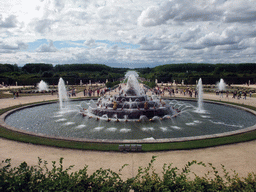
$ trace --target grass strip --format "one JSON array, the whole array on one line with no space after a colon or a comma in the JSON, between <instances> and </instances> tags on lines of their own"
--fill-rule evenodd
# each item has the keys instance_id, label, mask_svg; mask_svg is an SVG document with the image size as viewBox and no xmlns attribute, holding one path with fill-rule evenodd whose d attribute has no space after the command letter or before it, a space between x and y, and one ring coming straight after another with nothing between
<instances>
[{"instance_id":1,"label":"grass strip","mask_svg":"<svg viewBox=\"0 0 256 192\"><path fill-rule=\"evenodd\" d=\"M143 144L143 150L146 151L157 151L176 150L180 150L197 149L202 148L213 147L223 145L238 143L248 141L255 140L256 138L256 131L251 131L253 132L248 132L240 134L216 138L198 140L188 141L179 142L165 143L147 144Z\"/></svg>"}]
</instances>

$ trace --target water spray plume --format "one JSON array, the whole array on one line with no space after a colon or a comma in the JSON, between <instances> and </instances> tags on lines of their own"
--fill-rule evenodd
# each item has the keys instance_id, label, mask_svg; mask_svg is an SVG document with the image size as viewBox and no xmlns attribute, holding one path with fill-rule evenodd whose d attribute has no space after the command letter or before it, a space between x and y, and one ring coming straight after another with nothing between
<instances>
[{"instance_id":1,"label":"water spray plume","mask_svg":"<svg viewBox=\"0 0 256 192\"><path fill-rule=\"evenodd\" d=\"M60 109L63 109L64 107L64 102L67 101L68 101L68 97L67 92L64 81L61 77L59 80L58 87L58 93L59 99Z\"/></svg>"},{"instance_id":2,"label":"water spray plume","mask_svg":"<svg viewBox=\"0 0 256 192\"><path fill-rule=\"evenodd\" d=\"M39 90L39 92L44 91L48 91L49 89L48 88L48 84L42 80L41 80L39 84L37 86Z\"/></svg>"}]
</instances>

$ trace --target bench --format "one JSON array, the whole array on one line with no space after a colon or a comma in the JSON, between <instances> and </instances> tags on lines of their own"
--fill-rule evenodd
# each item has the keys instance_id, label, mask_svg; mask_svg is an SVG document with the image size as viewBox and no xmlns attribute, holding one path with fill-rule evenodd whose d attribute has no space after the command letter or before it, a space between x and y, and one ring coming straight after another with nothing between
<instances>
[{"instance_id":1,"label":"bench","mask_svg":"<svg viewBox=\"0 0 256 192\"><path fill-rule=\"evenodd\" d=\"M128 144L122 145L124 144L120 145L119 146L119 151L122 152L131 152L129 151L134 152L138 152L142 151L142 145L138 144Z\"/></svg>"}]
</instances>

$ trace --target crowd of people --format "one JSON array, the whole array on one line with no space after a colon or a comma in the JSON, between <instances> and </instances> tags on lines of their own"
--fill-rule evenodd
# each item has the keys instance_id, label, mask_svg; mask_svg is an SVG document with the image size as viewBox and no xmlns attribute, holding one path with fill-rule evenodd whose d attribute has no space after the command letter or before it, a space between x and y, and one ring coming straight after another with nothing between
<instances>
[{"instance_id":1,"label":"crowd of people","mask_svg":"<svg viewBox=\"0 0 256 192\"><path fill-rule=\"evenodd\" d=\"M238 98L236 99L240 99L242 98L246 100L248 93L250 98L251 96L252 98L252 91L240 91L239 90L231 92L227 91L216 91L216 95L220 95L221 98L225 97L223 95L225 94L228 99L230 93L231 95L232 93L232 98L234 99Z\"/></svg>"},{"instance_id":2,"label":"crowd of people","mask_svg":"<svg viewBox=\"0 0 256 192\"><path fill-rule=\"evenodd\" d=\"M151 89L145 88L144 89L146 95L148 91L155 95L161 96L165 96L174 97L179 94L179 95L191 97L198 97L198 91L195 86L194 88L189 87L183 88L179 88L175 86L155 86L157 87ZM247 99L247 96L252 97L252 91L239 90L237 90L230 92L229 90L223 91L216 90L216 95L220 95L220 98L226 97L227 99L231 94L233 99ZM83 96L86 97L100 97L105 95L106 93L111 91L111 89L109 88L92 87L88 86L90 87L85 87L83 91ZM76 91L75 87L72 87L67 93L69 97L75 97L76 95ZM19 91L14 91L13 94L14 99L19 97ZM123 90L121 85L114 89L115 92L119 92ZM53 96L53 91L52 94Z\"/></svg>"},{"instance_id":3,"label":"crowd of people","mask_svg":"<svg viewBox=\"0 0 256 192\"><path fill-rule=\"evenodd\" d=\"M188 87L186 88L179 88L167 87L161 88L157 86L157 87L154 88L149 90L150 91L151 91L156 95L163 96L165 96L176 97L174 96L178 94L191 97L198 97L198 93L197 89L193 89Z\"/></svg>"}]
</instances>

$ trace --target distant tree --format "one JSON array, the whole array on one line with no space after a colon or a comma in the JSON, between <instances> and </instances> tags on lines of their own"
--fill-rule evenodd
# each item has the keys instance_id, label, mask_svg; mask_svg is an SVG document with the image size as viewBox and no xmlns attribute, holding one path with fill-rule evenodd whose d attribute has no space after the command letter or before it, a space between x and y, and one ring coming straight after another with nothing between
<instances>
[{"instance_id":1,"label":"distant tree","mask_svg":"<svg viewBox=\"0 0 256 192\"><path fill-rule=\"evenodd\" d=\"M36 64L27 64L22 67L22 71L25 71L29 73L40 73L40 72L42 73L46 71L52 71L53 69L53 65L51 64L38 63Z\"/></svg>"},{"instance_id":2,"label":"distant tree","mask_svg":"<svg viewBox=\"0 0 256 192\"><path fill-rule=\"evenodd\" d=\"M0 64L0 73L11 72L18 72L19 70L18 66L16 65L18 64L11 65L13 64Z\"/></svg>"},{"instance_id":3,"label":"distant tree","mask_svg":"<svg viewBox=\"0 0 256 192\"><path fill-rule=\"evenodd\" d=\"M54 73L51 71L45 71L42 73L42 77L53 77Z\"/></svg>"}]
</instances>

